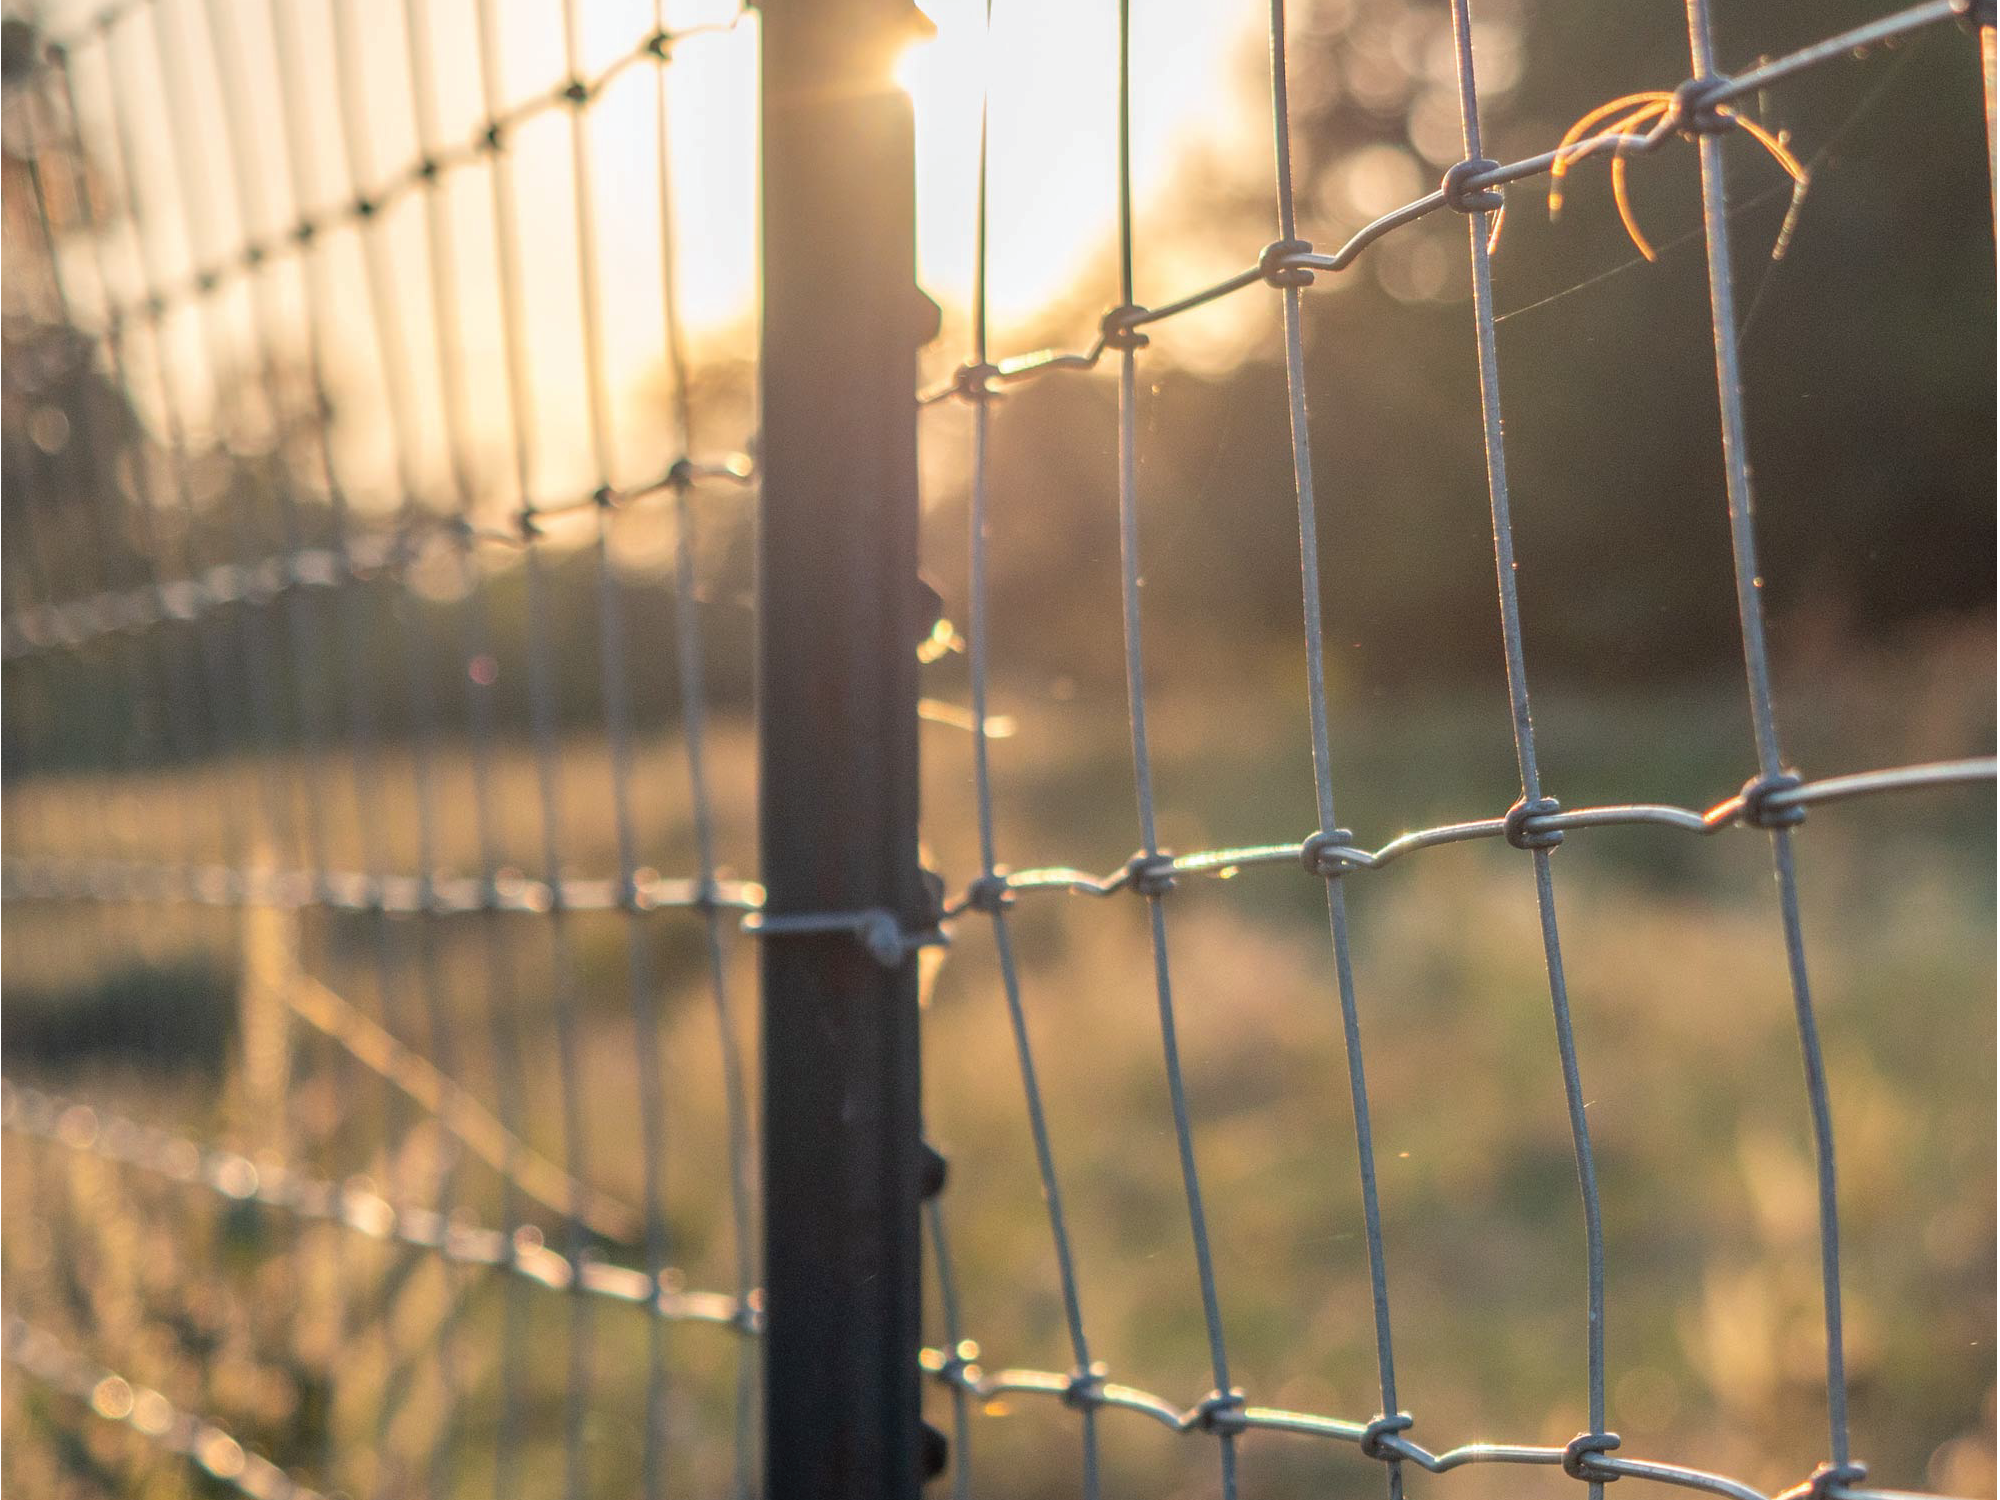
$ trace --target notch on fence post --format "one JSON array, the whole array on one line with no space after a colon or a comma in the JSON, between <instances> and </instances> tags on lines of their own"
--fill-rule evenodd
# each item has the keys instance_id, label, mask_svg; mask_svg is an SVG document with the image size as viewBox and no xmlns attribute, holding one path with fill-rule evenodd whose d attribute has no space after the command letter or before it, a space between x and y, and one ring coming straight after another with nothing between
<instances>
[{"instance_id":1,"label":"notch on fence post","mask_svg":"<svg viewBox=\"0 0 2000 1500\"><path fill-rule=\"evenodd\" d=\"M910 99L893 83L893 64L922 24L909 0L763 0L761 13L763 200L758 682L762 869L770 927L762 940L765 1490L779 1500L907 1500L919 1492L920 1169L916 966L911 948L883 956L848 931L780 918L888 912L908 934L932 925L918 864L916 352L925 330L914 268L914 164Z\"/></svg>"}]
</instances>

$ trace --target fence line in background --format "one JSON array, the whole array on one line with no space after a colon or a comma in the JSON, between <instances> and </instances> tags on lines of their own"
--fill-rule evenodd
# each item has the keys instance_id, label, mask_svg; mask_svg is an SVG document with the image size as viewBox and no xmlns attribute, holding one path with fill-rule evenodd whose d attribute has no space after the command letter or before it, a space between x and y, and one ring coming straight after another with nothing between
<instances>
[{"instance_id":1,"label":"fence line in background","mask_svg":"<svg viewBox=\"0 0 2000 1500\"><path fill-rule=\"evenodd\" d=\"M422 1000L424 1055L451 1099L457 1052L430 921L419 928L413 987L390 959L389 917L460 910L480 916L486 931L483 1016L500 1138L519 1140L523 1075L509 955L499 947L503 912L534 911L545 920L556 983L553 1009L566 1172L580 1182L590 1118L572 1029L580 988L566 917L572 909L628 913L631 1007L645 1112L644 1272L604 1263L573 1197L561 1255L524 1236L454 1228L450 1171L422 1206L400 1206L293 1175L261 1184L258 1201L345 1223L400 1246L399 1278L430 1250L452 1265L510 1267L500 1342L494 1493L518 1492L528 1326L520 1289L534 1282L577 1293L570 1302L562 1441L565 1494L591 1487L584 1421L594 1406L592 1305L650 1300L644 1489L664 1487L667 1321L754 1322L743 1086L722 970L719 925L762 901L760 886L717 878L700 747L689 747L700 845L697 878L670 882L641 866L630 830L631 710L618 601L606 549L611 517L639 501L666 500L676 513L684 723L699 715L701 645L693 606L691 489L748 475L747 459L674 456L642 483L614 484L584 132L588 110L618 75L650 63L656 83L662 259L671 259L671 186L666 164L665 66L678 42L737 23L669 30L657 6L651 31L599 75L583 76L574 7L564 15L566 83L514 106L500 99L498 13L484 0L473 11L483 121L469 145L449 144L440 130L424 0L397 6L418 157L377 173L360 39L344 0L330 0L338 137L349 200L323 214L309 211L304 24L284 0L263 4L274 51L252 63L223 0L190 9L221 79L226 170L216 176L245 238L224 250L188 132L176 12L149 0L112 9L47 56L76 161L87 152L73 74L85 58L102 70L114 128L105 162L125 192L122 219L146 282L136 302L118 302L104 233L83 193L80 223L53 227L35 175L36 203L63 322L81 329L63 280L62 229L90 242L103 333L119 386L134 390L124 354L131 329L148 334L166 419L167 454L190 522L188 399L163 346L167 319L185 305L197 310L211 372L231 364L216 300L232 284L249 283L256 347L273 413L286 411L269 344L279 318L270 278L296 273L304 294L307 373L315 406L324 411L331 230L359 236L367 298L363 341L386 404L401 501L387 523L355 524L331 443L317 443L331 538L306 542L293 518L295 476L276 475L286 543L276 554L167 566L150 526L141 537L142 582L47 590L6 620L9 663L109 644L123 657L157 640L165 673L192 632L201 670L182 662L159 694L174 707L174 761L276 748L277 647L289 638L296 707L308 746L345 757L363 810L390 771L361 678L363 586L393 582L410 719L416 874L393 876L381 833L364 815L360 872L328 869L311 766L302 764L302 824L275 758L260 762L264 837L252 849L235 806L225 798L224 869L206 871L190 843L184 894L254 904L303 905L368 914L385 1017L409 1035L408 999ZM464 629L473 661L492 651L480 546L520 550L528 565L528 681L545 862L538 881L501 866L492 818L493 699L475 679L465 699L481 870L466 878L436 874L434 751L447 712L429 681L400 580L411 564L441 551L467 589ZM738 1271L734 1296L684 1292L669 1269L660 1188L660 1074L644 914L681 907L704 912L730 1128ZM513 133L533 118L566 108L572 123L572 185L596 482L585 494L540 498L531 483L538 419L529 394ZM617 876L600 882L566 876L547 579L538 544L555 525L593 515L603 706L615 739L612 782L620 834ZM515 496L499 525L482 521L471 481L465 370L450 287L458 266L442 196L446 177L479 165L489 176ZM385 237L386 209L419 197L437 385L453 489L448 508L421 502L411 396L428 373L412 360ZM121 85L134 65L155 71L166 91L171 175L195 272L177 281L163 274L135 182L137 125ZM278 91L289 222L267 240L249 232L266 215L247 159L256 146L233 77L268 68ZM436 1480L461 1455L458 1350L465 1299L454 1298L438 1331L434 1364L446 1405L425 1455L395 1457ZM738 1359L733 1490L746 1496L754 1480L754 1363ZM679 439L693 443L671 263L661 267ZM344 741L317 699L314 649L331 657L350 684ZM417 1103L383 1075L381 1118L394 1146ZM246 664L255 724L245 724L229 693L233 653ZM361 1304L346 1312L350 1340L376 1339L375 1312ZM517 1173L500 1169L504 1222L519 1222ZM127 872L163 894L180 876L127 861ZM18 92L24 116L52 108L32 85ZM132 31L152 32L149 59L122 45ZM154 505L141 453L142 522ZM144 664L132 653L133 684L150 697ZM393 1413L385 1400L374 1439L382 1448ZM320 1461L335 1473L334 1424ZM267 633L257 611L283 603ZM368 1050L334 1037L366 1066Z\"/></svg>"},{"instance_id":2,"label":"fence line in background","mask_svg":"<svg viewBox=\"0 0 2000 1500\"><path fill-rule=\"evenodd\" d=\"M134 1384L65 1347L55 1336L8 1314L0 1325L0 1357L40 1383L76 1399L102 1420L123 1424L171 1452L183 1455L216 1481L254 1500L324 1500L319 1492L299 1483L263 1456L245 1448L218 1425L178 1409L156 1390Z\"/></svg>"}]
</instances>

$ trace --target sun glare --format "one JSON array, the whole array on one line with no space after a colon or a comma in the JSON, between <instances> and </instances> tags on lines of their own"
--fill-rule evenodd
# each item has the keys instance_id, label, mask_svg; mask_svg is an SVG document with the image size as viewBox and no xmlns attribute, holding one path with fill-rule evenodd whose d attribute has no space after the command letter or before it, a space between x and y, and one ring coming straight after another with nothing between
<instances>
[{"instance_id":1,"label":"sun glare","mask_svg":"<svg viewBox=\"0 0 2000 1500\"><path fill-rule=\"evenodd\" d=\"M726 0L676 0L669 23L691 29L666 71L618 65L652 21L647 0L609 0L586 8L576 69L610 79L580 121L588 193L577 195L569 113L540 109L509 136L504 168L518 201L517 270L537 425L535 489L561 494L587 482L591 465L579 283L594 282L605 305L595 350L612 393L621 471L672 438L661 430L662 248L657 204L662 82L671 180L673 295L697 362L752 353L757 268L757 15ZM986 0L923 0L935 34L910 44L893 66L915 112L918 281L960 327L945 339L958 348L972 291L982 98L990 110L988 302L995 338L1004 341L1058 304L1109 305L1116 177L1118 20L1111 0L1008 0L988 28ZM1154 0L1133 16L1132 166L1141 229L1192 152L1228 148L1246 113L1237 68L1256 17L1235 7ZM309 126L305 212L325 215L423 153L409 103L401 29L357 28L355 71L366 80L363 159L352 182L331 72L313 74L299 110ZM322 260L330 366L343 413L342 440L357 492L397 493L387 395L354 231L331 235ZM504 332L490 202L476 173L449 181L442 205L463 255L450 305L473 444L483 453L507 447ZM424 212L409 194L384 219L379 238L414 368L435 368ZM547 98L568 64L556 10L507 4L498 10L499 91L511 104ZM456 141L484 111L473 7L439 5L433 18L434 82L447 141ZM240 225L185 216L164 196L149 228L167 280L189 276L229 240L282 233L280 219ZM421 481L442 486L449 478L437 381L409 381ZM113 88L141 90L134 109L152 119L165 107L130 41L88 78L94 99ZM1152 236L1141 251L1141 275L1156 292L1208 269L1165 259L1170 236ZM290 202L276 129L248 164L270 205ZM141 181L171 181L164 131L142 131L130 169ZM237 84L257 118L280 119L275 68L251 69ZM306 6L297 15L310 51L333 55L328 11ZM191 126L211 157L226 160L220 115L206 104ZM593 261L584 264L576 228L582 195L597 223ZM115 267L122 301L142 294L134 266ZM101 106L84 121L92 140L111 137ZM57 0L56 11L87 12L90 0Z\"/></svg>"},{"instance_id":2,"label":"sun glare","mask_svg":"<svg viewBox=\"0 0 2000 1500\"><path fill-rule=\"evenodd\" d=\"M1116 189L1117 14L1113 4L1081 6L1070 0L1016 0L997 12L989 35L984 0L923 0L937 35L913 45L897 63L896 78L912 97L916 120L919 277L932 297L961 309L970 303L982 95L989 99L989 296L996 327L1024 322L1067 293L1111 240ZM1160 2L1140 8L1133 31L1133 162L1135 192L1142 206L1170 180L1175 163L1204 132L1237 110L1230 64L1246 18L1214 5Z\"/></svg>"}]
</instances>

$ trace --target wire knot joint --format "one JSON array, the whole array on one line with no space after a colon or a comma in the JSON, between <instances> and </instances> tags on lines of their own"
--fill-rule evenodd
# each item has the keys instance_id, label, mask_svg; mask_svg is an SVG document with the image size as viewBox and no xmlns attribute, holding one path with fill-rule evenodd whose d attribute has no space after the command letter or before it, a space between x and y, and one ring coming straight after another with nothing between
<instances>
[{"instance_id":1,"label":"wire knot joint","mask_svg":"<svg viewBox=\"0 0 2000 1500\"><path fill-rule=\"evenodd\" d=\"M991 384L1001 375L998 367L990 362L980 361L969 361L962 364L954 371L950 388L951 393L969 402L979 402L995 398L999 393Z\"/></svg>"},{"instance_id":2,"label":"wire knot joint","mask_svg":"<svg viewBox=\"0 0 2000 1500\"><path fill-rule=\"evenodd\" d=\"M1015 903L1015 896L1005 876L996 872L983 875L972 881L967 888L963 905L964 909L996 916Z\"/></svg>"},{"instance_id":3,"label":"wire knot joint","mask_svg":"<svg viewBox=\"0 0 2000 1500\"><path fill-rule=\"evenodd\" d=\"M1779 799L1785 794L1795 791L1803 785L1803 779L1793 771L1781 771L1772 775L1753 778L1745 784L1739 795L1741 803L1740 819L1750 826L1768 830L1798 826L1806 819L1806 809L1794 802Z\"/></svg>"},{"instance_id":4,"label":"wire knot joint","mask_svg":"<svg viewBox=\"0 0 2000 1500\"><path fill-rule=\"evenodd\" d=\"M1099 1361L1086 1367L1074 1370L1061 1395L1062 1404L1074 1410L1085 1411L1097 1408L1104 1403L1108 1367Z\"/></svg>"},{"instance_id":5,"label":"wire knot joint","mask_svg":"<svg viewBox=\"0 0 2000 1500\"><path fill-rule=\"evenodd\" d=\"M1593 1457L1608 1453L1622 1445L1618 1434L1608 1432L1590 1433L1580 1433L1564 1447L1562 1461L1563 1470L1571 1478L1592 1483L1610 1483L1618 1478L1617 1474L1606 1472L1591 1463Z\"/></svg>"},{"instance_id":6,"label":"wire knot joint","mask_svg":"<svg viewBox=\"0 0 2000 1500\"><path fill-rule=\"evenodd\" d=\"M1778 1496L1776 1500L1831 1500L1835 1490L1858 1485L1864 1481L1868 1472L1865 1464L1853 1461L1842 1463L1822 1462L1806 1480Z\"/></svg>"},{"instance_id":7,"label":"wire knot joint","mask_svg":"<svg viewBox=\"0 0 2000 1500\"><path fill-rule=\"evenodd\" d=\"M1124 868L1124 883L1137 894L1146 897L1164 896L1175 888L1173 857L1170 852L1162 850L1149 854L1143 852L1133 855Z\"/></svg>"},{"instance_id":8,"label":"wire knot joint","mask_svg":"<svg viewBox=\"0 0 2000 1500\"><path fill-rule=\"evenodd\" d=\"M1503 833L1508 843L1517 849L1530 850L1547 850L1562 844L1564 834L1560 829L1536 825L1542 820L1560 813L1560 804L1555 798L1544 796L1529 799L1524 796L1509 809L1503 820Z\"/></svg>"},{"instance_id":9,"label":"wire knot joint","mask_svg":"<svg viewBox=\"0 0 2000 1500\"><path fill-rule=\"evenodd\" d=\"M1313 247L1309 241L1294 238L1275 240L1263 248L1258 258L1258 270L1262 280L1269 285L1278 288L1300 288L1312 285L1315 279L1312 270L1296 263L1296 258L1313 253Z\"/></svg>"},{"instance_id":10,"label":"wire knot joint","mask_svg":"<svg viewBox=\"0 0 2000 1500\"><path fill-rule=\"evenodd\" d=\"M1132 304L1126 304L1109 310L1100 321L1100 339L1104 347L1124 351L1134 351L1148 346L1151 340L1135 324L1135 320L1143 316L1147 310Z\"/></svg>"},{"instance_id":11,"label":"wire knot joint","mask_svg":"<svg viewBox=\"0 0 2000 1500\"><path fill-rule=\"evenodd\" d=\"M1721 112L1721 101L1712 97L1732 82L1725 75L1711 74L1703 77L1688 79L1673 90L1672 99L1663 123L1664 130L1678 133L1690 139L1705 135L1721 135L1733 128L1731 118Z\"/></svg>"},{"instance_id":12,"label":"wire knot joint","mask_svg":"<svg viewBox=\"0 0 2000 1500\"><path fill-rule=\"evenodd\" d=\"M1197 1404L1192 1413L1192 1426L1202 1431L1219 1435L1235 1435L1247 1430L1245 1394L1239 1389L1233 1388L1227 1391L1213 1390Z\"/></svg>"},{"instance_id":13,"label":"wire knot joint","mask_svg":"<svg viewBox=\"0 0 2000 1500\"><path fill-rule=\"evenodd\" d=\"M1497 210L1504 206L1503 194L1496 188L1471 184L1471 179L1498 169L1499 163L1487 158L1475 157L1457 162L1445 172L1440 185L1445 206L1461 213Z\"/></svg>"},{"instance_id":14,"label":"wire knot joint","mask_svg":"<svg viewBox=\"0 0 2000 1500\"><path fill-rule=\"evenodd\" d=\"M977 1361L980 1354L979 1344L967 1338L941 1351L934 1364L927 1358L925 1362L926 1366L940 1383L952 1387L968 1387L976 1384L978 1376Z\"/></svg>"},{"instance_id":15,"label":"wire knot joint","mask_svg":"<svg viewBox=\"0 0 2000 1500\"><path fill-rule=\"evenodd\" d=\"M1353 857L1355 837L1350 830L1336 827L1330 830L1315 831L1303 841L1300 851L1302 865L1308 874L1330 879L1338 877L1350 870L1362 867Z\"/></svg>"},{"instance_id":16,"label":"wire knot joint","mask_svg":"<svg viewBox=\"0 0 2000 1500\"><path fill-rule=\"evenodd\" d=\"M1359 1442L1359 1451L1364 1456L1372 1459L1394 1462L1405 1456L1385 1441L1411 1429L1414 1423L1413 1417L1407 1411L1391 1414L1380 1414L1370 1420L1364 1429Z\"/></svg>"}]
</instances>

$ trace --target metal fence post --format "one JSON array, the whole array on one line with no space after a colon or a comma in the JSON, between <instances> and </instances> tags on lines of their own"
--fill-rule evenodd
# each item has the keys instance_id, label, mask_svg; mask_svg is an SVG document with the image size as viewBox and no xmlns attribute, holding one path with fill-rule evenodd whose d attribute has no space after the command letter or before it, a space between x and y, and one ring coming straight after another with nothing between
<instances>
[{"instance_id":1,"label":"metal fence post","mask_svg":"<svg viewBox=\"0 0 2000 1500\"><path fill-rule=\"evenodd\" d=\"M916 1495L919 1482L919 1061L915 961L872 952L858 932L797 931L868 913L891 914L904 933L931 926L918 864L916 349L926 334L915 276L912 108L890 70L919 23L908 0L765 0L762 13L763 247L759 696L762 870L767 892L762 963L766 1487L773 1498L880 1500Z\"/></svg>"}]
</instances>

